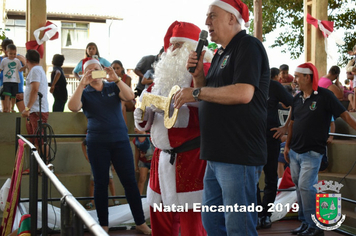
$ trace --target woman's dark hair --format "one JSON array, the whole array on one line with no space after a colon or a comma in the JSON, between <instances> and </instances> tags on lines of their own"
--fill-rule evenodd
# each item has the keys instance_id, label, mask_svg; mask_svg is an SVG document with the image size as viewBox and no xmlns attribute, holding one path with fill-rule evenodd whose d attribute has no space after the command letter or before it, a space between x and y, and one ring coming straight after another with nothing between
<instances>
[{"instance_id":1,"label":"woman's dark hair","mask_svg":"<svg viewBox=\"0 0 356 236\"><path fill-rule=\"evenodd\" d=\"M58 54L56 54L53 56L52 63L55 67L56 66L61 67L63 65L64 59L65 61L64 55Z\"/></svg>"},{"instance_id":2,"label":"woman's dark hair","mask_svg":"<svg viewBox=\"0 0 356 236\"><path fill-rule=\"evenodd\" d=\"M93 42L91 42L87 44L86 48L85 53L87 57L91 57L90 56L87 52L88 47L91 46L95 46L96 50L96 54L100 59L100 56L99 51L97 45Z\"/></svg>"},{"instance_id":3,"label":"woman's dark hair","mask_svg":"<svg viewBox=\"0 0 356 236\"><path fill-rule=\"evenodd\" d=\"M123 75L125 72L125 70L121 61L119 60L115 60L111 63L111 67L113 64L119 64L123 69Z\"/></svg>"},{"instance_id":4,"label":"woman's dark hair","mask_svg":"<svg viewBox=\"0 0 356 236\"><path fill-rule=\"evenodd\" d=\"M270 72L271 76L270 74L271 79L272 79L279 74L280 70L278 68L274 67L273 66L270 70Z\"/></svg>"},{"instance_id":5,"label":"woman's dark hair","mask_svg":"<svg viewBox=\"0 0 356 236\"><path fill-rule=\"evenodd\" d=\"M2 41L1 45L2 51L5 51L7 46L7 45L14 44L13 42L14 41L8 38L6 38Z\"/></svg>"}]
</instances>

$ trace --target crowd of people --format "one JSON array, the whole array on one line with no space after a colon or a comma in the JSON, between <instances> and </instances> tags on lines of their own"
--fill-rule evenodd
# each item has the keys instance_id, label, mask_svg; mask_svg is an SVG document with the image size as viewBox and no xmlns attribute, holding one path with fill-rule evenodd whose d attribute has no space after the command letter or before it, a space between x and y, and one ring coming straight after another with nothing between
<instances>
[{"instance_id":1,"label":"crowd of people","mask_svg":"<svg viewBox=\"0 0 356 236\"><path fill-rule=\"evenodd\" d=\"M311 216L315 211L315 199L318 174L326 154L327 143L333 141L328 132L335 130L334 120L340 117L356 130L356 120L348 111L356 112L356 46L349 53L352 57L346 68L350 88L343 86L340 80L340 67L332 66L326 75L320 77L317 68L311 63L300 64L290 75L289 65L283 64L278 68L271 67L264 47L258 39L247 34L245 28L249 23L248 7L239 0L216 0L209 6L205 22L212 42L221 46L212 50L205 47L199 58L195 49L198 43L201 29L192 23L175 21L169 27L163 40L164 45L157 55L142 56L134 70L139 79L136 89L132 89L132 78L126 74L123 64L119 59L111 63L101 56L96 43L90 42L85 49L85 56L72 71L80 83L66 105L73 112L83 111L88 121L86 138L82 146L84 154L90 164L92 172L91 191L95 199L86 205L89 209L95 205L100 225L108 232L108 185L114 196L112 168L120 179L137 228L142 234L183 236L226 235L257 235L257 229L272 227L271 216L267 206L275 201L278 180L287 164L290 168L292 180L296 187L301 225L290 233L303 236L324 235L323 230L317 227ZM1 45L4 53L0 64L2 88L1 93L3 112L11 112L16 104L23 117L27 118L26 127L29 135L36 132L39 118L45 124L49 118L48 83L44 70L40 65L40 54L35 50L28 50L25 56L18 55L13 40L5 39ZM68 99L66 78L62 67L65 60L64 55L55 54L52 60L53 67L49 92L54 96L53 112L63 112ZM135 104L147 98L146 94L168 97L175 84L181 88L175 93L171 109L179 111L173 127L167 128L165 124L167 111L154 102L144 109ZM243 206L260 205L263 211L244 212L237 209L216 212L208 209L222 206L226 209L237 205ZM147 201L150 206L150 229L146 223L141 200L148 174ZM133 138L134 152L131 147L128 132L127 112L134 112L135 133L141 136ZM264 194L261 198L259 181L262 170L265 178ZM279 110L288 110L288 115L281 124ZM25 91L23 72L27 70ZM192 73L188 68L196 68ZM135 172L139 173L138 182ZM39 147L42 143L34 142ZM113 199L115 205L120 203Z\"/></svg>"}]
</instances>

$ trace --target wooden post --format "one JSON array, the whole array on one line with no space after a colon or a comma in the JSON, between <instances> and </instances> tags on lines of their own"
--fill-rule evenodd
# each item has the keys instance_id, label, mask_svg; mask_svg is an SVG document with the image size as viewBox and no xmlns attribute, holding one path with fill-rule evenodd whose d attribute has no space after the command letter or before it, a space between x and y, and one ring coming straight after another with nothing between
<instances>
[{"instance_id":1,"label":"wooden post","mask_svg":"<svg viewBox=\"0 0 356 236\"><path fill-rule=\"evenodd\" d=\"M254 36L260 40L261 41L263 40L262 35L262 0L254 0Z\"/></svg>"},{"instance_id":2,"label":"wooden post","mask_svg":"<svg viewBox=\"0 0 356 236\"><path fill-rule=\"evenodd\" d=\"M26 21L26 28L27 30L26 41L35 40L35 38L33 34L34 31L39 28L45 26L47 19L46 0L27 0ZM40 61L40 64L46 72L46 43L43 43L44 49L44 53L43 57ZM40 32L40 38L42 38L44 32Z\"/></svg>"},{"instance_id":3,"label":"wooden post","mask_svg":"<svg viewBox=\"0 0 356 236\"><path fill-rule=\"evenodd\" d=\"M319 28L317 28L312 25L307 23L306 20L307 13L308 13L315 18L319 20L327 20L327 14L328 0L304 0L304 36L305 58L306 62L310 62L314 64L318 70L320 76L324 76L327 72L327 55L325 49L325 44L324 37L322 33Z\"/></svg>"}]
</instances>

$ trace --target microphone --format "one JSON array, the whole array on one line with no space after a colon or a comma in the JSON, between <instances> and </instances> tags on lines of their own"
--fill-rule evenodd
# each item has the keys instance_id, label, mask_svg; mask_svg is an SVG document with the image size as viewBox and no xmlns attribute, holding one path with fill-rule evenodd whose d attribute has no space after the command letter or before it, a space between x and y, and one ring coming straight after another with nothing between
<instances>
[{"instance_id":1,"label":"microphone","mask_svg":"<svg viewBox=\"0 0 356 236\"><path fill-rule=\"evenodd\" d=\"M38 95L41 99L43 96L43 94L39 92L38 91Z\"/></svg>"},{"instance_id":2,"label":"microphone","mask_svg":"<svg viewBox=\"0 0 356 236\"><path fill-rule=\"evenodd\" d=\"M195 51L196 51L197 55L197 59L199 60L203 47L204 46L208 46L208 39L207 41L208 32L204 30L202 30L199 35L199 39L198 44ZM188 71L191 73L194 73L196 68L196 66L194 67L190 67Z\"/></svg>"}]
</instances>

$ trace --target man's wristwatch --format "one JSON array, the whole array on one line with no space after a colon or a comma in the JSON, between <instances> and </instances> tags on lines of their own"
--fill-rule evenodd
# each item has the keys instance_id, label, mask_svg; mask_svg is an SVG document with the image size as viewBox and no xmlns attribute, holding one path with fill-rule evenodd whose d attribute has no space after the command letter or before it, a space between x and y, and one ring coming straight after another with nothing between
<instances>
[{"instance_id":1,"label":"man's wristwatch","mask_svg":"<svg viewBox=\"0 0 356 236\"><path fill-rule=\"evenodd\" d=\"M197 97L200 95L201 89L202 88L197 88L193 90L192 95L194 97L195 101L199 101L201 100Z\"/></svg>"},{"instance_id":2,"label":"man's wristwatch","mask_svg":"<svg viewBox=\"0 0 356 236\"><path fill-rule=\"evenodd\" d=\"M30 111L30 108L26 107L25 106L25 111Z\"/></svg>"}]
</instances>

